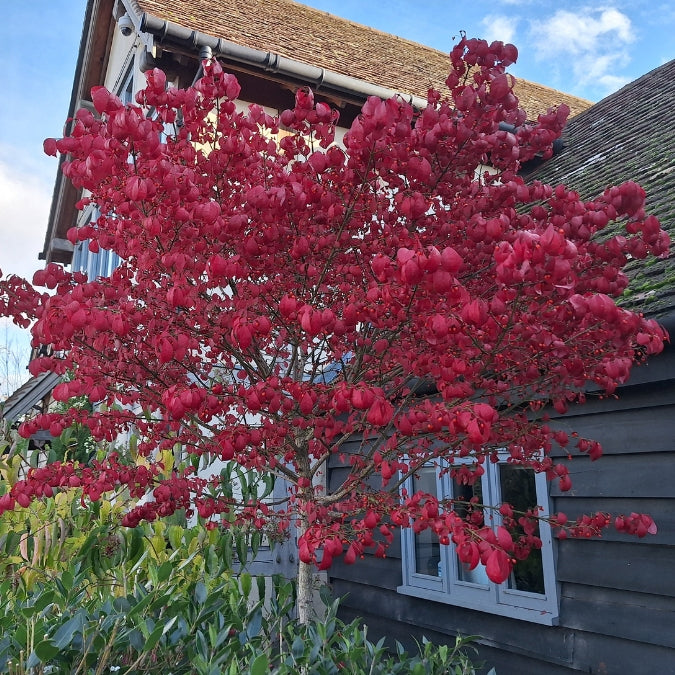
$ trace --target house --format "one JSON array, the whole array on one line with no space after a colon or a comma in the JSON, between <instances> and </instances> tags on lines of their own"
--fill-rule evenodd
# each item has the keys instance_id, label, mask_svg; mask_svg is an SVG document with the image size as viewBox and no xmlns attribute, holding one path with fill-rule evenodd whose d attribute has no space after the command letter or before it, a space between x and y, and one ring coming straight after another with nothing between
<instances>
[{"instance_id":1,"label":"house","mask_svg":"<svg viewBox=\"0 0 675 675\"><path fill-rule=\"evenodd\" d=\"M30 413L32 409L44 410L45 403L54 387L59 382L60 377L53 373L41 373L39 376L32 378L20 387L2 403L0 410L0 418L13 424L18 419Z\"/></svg>"},{"instance_id":2,"label":"house","mask_svg":"<svg viewBox=\"0 0 675 675\"><path fill-rule=\"evenodd\" d=\"M582 459L573 463L574 493L562 495L552 488L549 500L539 479L527 477L522 485L555 512L649 511L660 524L659 535L639 542L611 533L602 540L554 542L547 536L538 569L528 583L499 589L477 577L461 576L451 550L404 535L385 560L367 559L352 567L335 566L330 580L337 595L344 595L343 614L364 617L372 631L407 642L412 634L442 641L458 633L480 635L481 656L501 673L646 672L671 672L675 584L672 578L674 526L672 453L668 417L672 404L673 354L669 351L636 373L617 400L596 400L564 418L585 435L603 440L607 457L599 466ZM275 112L291 105L298 86L312 86L318 98L340 109L341 123L348 127L366 96L399 93L421 107L428 86L441 87L447 73L447 57L439 52L285 0L262 0L254 5L240 0L193 0L187 12L168 0L89 0L69 115L89 101L90 87L103 84L127 101L143 85L142 71L156 66L165 70L174 86L187 86L198 76L200 58L214 54L241 79L241 106L254 101ZM673 105L672 64L654 72L595 106L532 83L518 82L517 91L525 108L535 114L563 100L577 113L565 137L566 146L561 154L535 169L530 178L567 183L591 197L609 181L623 177L653 182L654 208L667 222L672 185L673 136L663 123ZM105 251L92 255L84 245L73 249L65 238L68 229L91 216L74 208L79 195L58 175L43 253L44 260L70 264L93 275L108 273L118 262ZM658 261L636 273L636 287L624 300L633 307L643 307L670 326L672 301L668 261ZM496 472L486 478L486 490L493 490L503 476Z\"/></svg>"},{"instance_id":3,"label":"house","mask_svg":"<svg viewBox=\"0 0 675 675\"><path fill-rule=\"evenodd\" d=\"M422 569L421 562L440 560L425 553L430 543L405 534L386 560L366 559L354 567L333 566L331 582L337 595L344 596L343 611L347 618L360 615L374 632L404 641L411 632L438 642L458 633L480 635L480 655L502 675L551 675L574 672L619 675L630 673L675 673L675 450L673 416L675 409L675 349L672 345L646 365L635 368L629 382L619 389L618 397L589 399L588 404L574 408L558 422L602 443L605 455L597 464L582 456L569 464L574 490L562 494L551 484L549 510L574 515L602 511L616 513L648 512L658 524L658 534L641 540L609 532L601 539L543 542L540 587L518 594L517 588L497 588L480 578L467 578L447 552L443 567ZM589 200L610 185L633 179L646 188L648 212L657 215L672 237L675 233L675 135L670 118L675 104L675 60L647 74L571 119L563 136L564 150L533 170L528 179L572 187ZM624 306L659 319L672 336L675 332L675 281L672 258L632 262L632 282L621 301Z\"/></svg>"}]
</instances>

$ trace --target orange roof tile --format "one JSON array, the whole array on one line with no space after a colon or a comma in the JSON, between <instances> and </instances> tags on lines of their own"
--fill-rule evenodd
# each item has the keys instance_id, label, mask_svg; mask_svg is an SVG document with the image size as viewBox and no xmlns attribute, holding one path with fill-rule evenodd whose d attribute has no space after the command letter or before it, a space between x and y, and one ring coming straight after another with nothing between
<instances>
[{"instance_id":1,"label":"orange roof tile","mask_svg":"<svg viewBox=\"0 0 675 675\"><path fill-rule=\"evenodd\" d=\"M431 86L442 90L449 70L449 55L435 49L421 45L289 0L135 0L140 10L163 20L247 47L277 54L407 94L424 97ZM518 79L515 89L523 107L532 117L552 106L565 101L574 115L588 108L590 102L532 82Z\"/></svg>"}]
</instances>

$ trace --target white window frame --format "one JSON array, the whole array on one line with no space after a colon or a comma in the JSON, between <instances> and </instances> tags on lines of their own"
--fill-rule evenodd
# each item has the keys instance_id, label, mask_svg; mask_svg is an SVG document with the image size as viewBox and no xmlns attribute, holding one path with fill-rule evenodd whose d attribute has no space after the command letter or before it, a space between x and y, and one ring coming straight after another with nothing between
<instances>
[{"instance_id":1,"label":"white window frame","mask_svg":"<svg viewBox=\"0 0 675 675\"><path fill-rule=\"evenodd\" d=\"M396 589L399 593L494 614L546 625L557 625L559 612L558 589L555 574L554 543L550 525L542 520L539 525L539 536L542 542L541 552L544 582L544 594L539 594L508 588L507 584L496 584L489 581L473 583L459 579L458 561L453 544L440 546L439 576L427 575L416 570L415 535L411 528L402 529L401 537L403 584ZM487 505L500 505L501 493L499 467L507 463L508 453L499 453L499 462L495 464L488 461L484 464L485 472L481 478L483 499ZM537 504L543 508L542 517L550 515L547 479L544 473L534 473ZM448 474L439 477L439 472L436 468L436 488L439 499L452 499L452 480ZM498 509L486 512L486 521L495 529L502 523ZM412 494L412 476L405 484L406 489ZM485 569L480 565L476 569Z\"/></svg>"}]
</instances>

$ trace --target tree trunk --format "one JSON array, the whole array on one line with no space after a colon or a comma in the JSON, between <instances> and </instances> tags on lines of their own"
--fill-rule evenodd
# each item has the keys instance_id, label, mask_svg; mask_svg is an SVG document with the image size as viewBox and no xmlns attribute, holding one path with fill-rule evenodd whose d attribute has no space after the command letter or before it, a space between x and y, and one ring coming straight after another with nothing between
<instances>
[{"instance_id":1,"label":"tree trunk","mask_svg":"<svg viewBox=\"0 0 675 675\"><path fill-rule=\"evenodd\" d=\"M296 583L297 601L296 607L299 623L307 625L316 615L314 608L314 586L315 576L313 566L298 559L298 567ZM312 433L310 429L303 432L298 432L296 436L298 475L306 480L309 485L313 479L309 457L308 444ZM312 502L314 497L313 488L304 486L298 492L299 502L302 506L298 515L296 523L296 534L298 542L307 531L309 527L309 521L303 506Z\"/></svg>"},{"instance_id":2,"label":"tree trunk","mask_svg":"<svg viewBox=\"0 0 675 675\"><path fill-rule=\"evenodd\" d=\"M298 619L301 624L308 624L311 619L315 617L313 601L314 589L314 575L312 565L299 561L298 565L297 586L297 607Z\"/></svg>"}]
</instances>

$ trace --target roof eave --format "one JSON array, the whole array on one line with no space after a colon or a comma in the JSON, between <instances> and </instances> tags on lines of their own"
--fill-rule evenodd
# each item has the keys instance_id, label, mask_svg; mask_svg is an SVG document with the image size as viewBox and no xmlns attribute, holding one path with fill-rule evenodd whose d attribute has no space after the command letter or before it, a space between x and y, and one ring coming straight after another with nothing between
<instances>
[{"instance_id":1,"label":"roof eave","mask_svg":"<svg viewBox=\"0 0 675 675\"><path fill-rule=\"evenodd\" d=\"M214 55L227 64L243 69L250 73L258 74L297 86L308 85L316 92L335 97L350 103L361 104L370 96L385 98L400 96L419 109L427 106L427 101L418 96L400 92L280 55L270 51L260 50L240 45L223 38L217 38L201 32L189 29L144 12L140 19L139 31L153 36L159 46L167 50L175 49L181 51L197 52L204 47L209 47Z\"/></svg>"}]
</instances>

